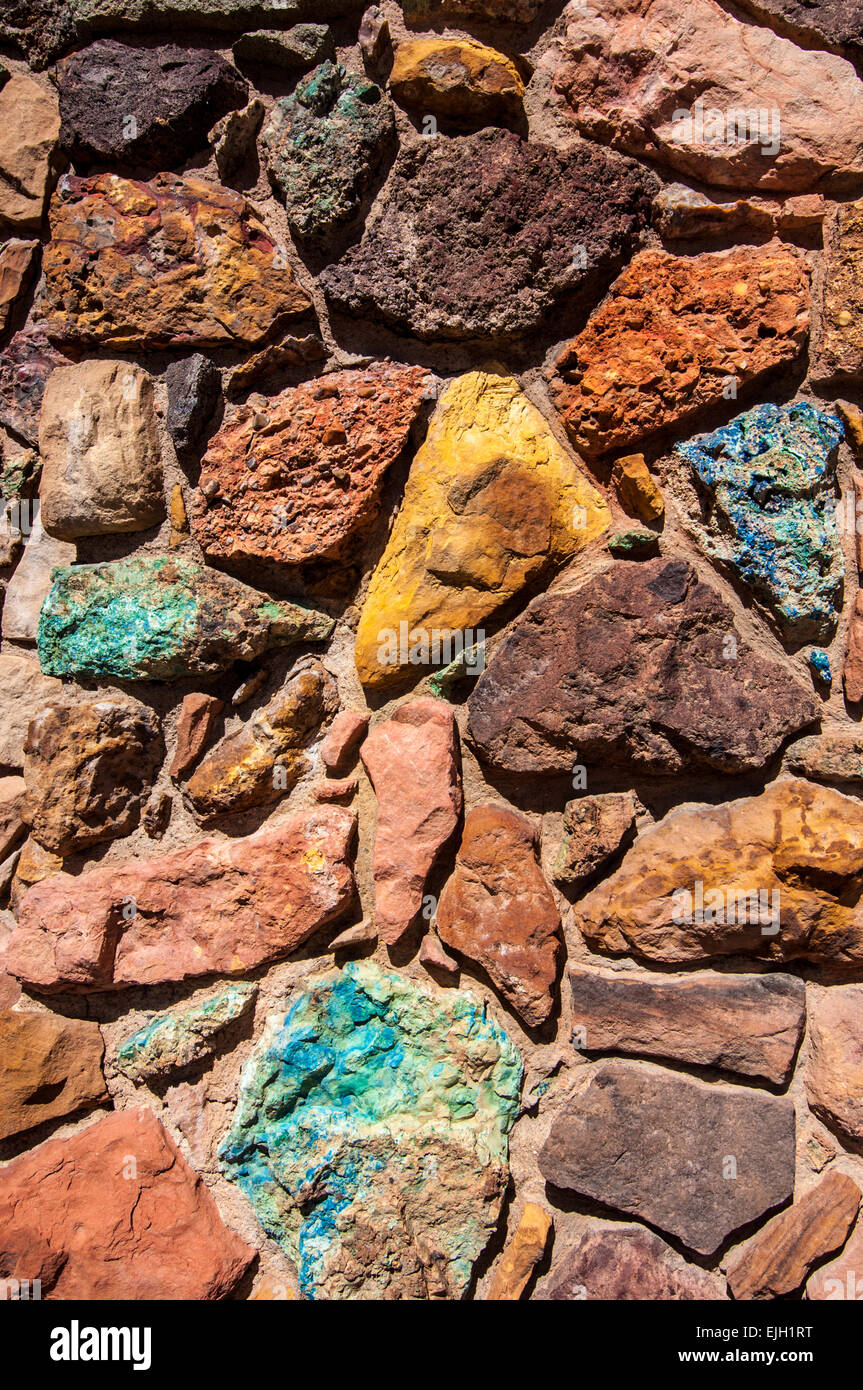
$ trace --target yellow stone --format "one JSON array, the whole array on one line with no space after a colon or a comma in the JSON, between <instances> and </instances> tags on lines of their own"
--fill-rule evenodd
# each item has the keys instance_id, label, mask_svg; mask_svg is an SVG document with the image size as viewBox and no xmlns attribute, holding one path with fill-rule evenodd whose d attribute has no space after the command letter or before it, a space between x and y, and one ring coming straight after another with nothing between
<instances>
[{"instance_id":1,"label":"yellow stone","mask_svg":"<svg viewBox=\"0 0 863 1390\"><path fill-rule=\"evenodd\" d=\"M614 464L612 477L622 505L626 511L647 523L659 520L664 514L665 506L661 489L648 470L643 454L635 454L618 459Z\"/></svg>"},{"instance_id":2,"label":"yellow stone","mask_svg":"<svg viewBox=\"0 0 863 1390\"><path fill-rule=\"evenodd\" d=\"M488 1301L516 1301L520 1299L528 1284L536 1267L544 1255L553 1223L550 1214L537 1204L527 1203L514 1236L507 1246L497 1267L488 1297Z\"/></svg>"},{"instance_id":3,"label":"yellow stone","mask_svg":"<svg viewBox=\"0 0 863 1390\"><path fill-rule=\"evenodd\" d=\"M411 662L402 637L426 639L433 644L436 633L470 633L475 641L477 627L532 581L553 570L608 529L611 517L607 503L555 437L544 417L522 392L514 379L500 369L472 372L453 381L442 394L426 440L413 461L403 501L384 554L373 574L358 626L355 655L359 676L365 686L381 688L402 682L408 673L420 677L424 672Z\"/></svg>"},{"instance_id":4,"label":"yellow stone","mask_svg":"<svg viewBox=\"0 0 863 1390\"><path fill-rule=\"evenodd\" d=\"M399 104L448 117L478 117L515 116L520 112L525 86L514 63L503 54L475 41L431 37L405 41L399 45L390 77L391 92Z\"/></svg>"}]
</instances>

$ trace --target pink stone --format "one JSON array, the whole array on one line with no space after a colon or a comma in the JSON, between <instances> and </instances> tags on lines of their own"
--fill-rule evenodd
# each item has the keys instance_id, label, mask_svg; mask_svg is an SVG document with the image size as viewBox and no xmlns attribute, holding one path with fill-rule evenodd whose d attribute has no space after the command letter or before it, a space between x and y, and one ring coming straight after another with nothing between
<instances>
[{"instance_id":1,"label":"pink stone","mask_svg":"<svg viewBox=\"0 0 863 1390\"><path fill-rule=\"evenodd\" d=\"M352 762L358 747L367 730L370 718L370 714L353 711L341 711L335 718L321 746L321 756L324 766L331 772L340 773L346 771Z\"/></svg>"}]
</instances>

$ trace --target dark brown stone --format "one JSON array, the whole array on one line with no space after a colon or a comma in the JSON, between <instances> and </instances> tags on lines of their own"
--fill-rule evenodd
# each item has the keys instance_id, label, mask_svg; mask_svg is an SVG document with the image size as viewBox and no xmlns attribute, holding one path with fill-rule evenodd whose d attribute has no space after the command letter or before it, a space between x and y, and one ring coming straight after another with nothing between
<instances>
[{"instance_id":1,"label":"dark brown stone","mask_svg":"<svg viewBox=\"0 0 863 1390\"><path fill-rule=\"evenodd\" d=\"M554 1260L551 1270L533 1298L547 1301L701 1301L726 1299L727 1295L722 1278L688 1263L658 1236L640 1226L621 1225L587 1231L578 1237L575 1244Z\"/></svg>"}]
</instances>

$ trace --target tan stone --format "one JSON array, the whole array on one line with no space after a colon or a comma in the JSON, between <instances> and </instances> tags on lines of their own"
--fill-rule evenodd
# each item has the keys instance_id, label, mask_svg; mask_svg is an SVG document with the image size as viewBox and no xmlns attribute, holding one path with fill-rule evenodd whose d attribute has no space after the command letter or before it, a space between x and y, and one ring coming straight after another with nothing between
<instances>
[{"instance_id":1,"label":"tan stone","mask_svg":"<svg viewBox=\"0 0 863 1390\"><path fill-rule=\"evenodd\" d=\"M860 285L863 274L863 201L839 204L825 243L827 250L821 332L816 352L815 375L821 378L844 377L859 378L863 372L863 290Z\"/></svg>"},{"instance_id":2,"label":"tan stone","mask_svg":"<svg viewBox=\"0 0 863 1390\"><path fill-rule=\"evenodd\" d=\"M53 177L60 122L58 98L50 86L36 82L28 76L12 75L0 92L0 222L19 227L37 227L41 222Z\"/></svg>"},{"instance_id":3,"label":"tan stone","mask_svg":"<svg viewBox=\"0 0 863 1390\"><path fill-rule=\"evenodd\" d=\"M643 454L634 454L616 459L612 472L612 477L622 505L629 514L636 516L646 523L654 522L664 516L665 505L661 489L648 470Z\"/></svg>"},{"instance_id":4,"label":"tan stone","mask_svg":"<svg viewBox=\"0 0 863 1390\"><path fill-rule=\"evenodd\" d=\"M755 1237L733 1256L726 1270L729 1288L736 1300L787 1298L799 1289L815 1263L842 1247L856 1219L862 1195L855 1182L845 1174L832 1172L798 1202L769 1221Z\"/></svg>"},{"instance_id":5,"label":"tan stone","mask_svg":"<svg viewBox=\"0 0 863 1390\"><path fill-rule=\"evenodd\" d=\"M24 779L20 777L0 777L0 861L4 860L17 843L27 832L22 817L26 787Z\"/></svg>"},{"instance_id":6,"label":"tan stone","mask_svg":"<svg viewBox=\"0 0 863 1390\"><path fill-rule=\"evenodd\" d=\"M31 836L25 842L18 859L12 883L10 900L13 911L17 912L21 899L28 889L63 868L63 859L42 846Z\"/></svg>"},{"instance_id":7,"label":"tan stone","mask_svg":"<svg viewBox=\"0 0 863 1390\"><path fill-rule=\"evenodd\" d=\"M30 278L34 261L34 256L39 244L37 241L12 239L0 247L0 332L4 332L9 324L13 310L18 299Z\"/></svg>"},{"instance_id":8,"label":"tan stone","mask_svg":"<svg viewBox=\"0 0 863 1390\"><path fill-rule=\"evenodd\" d=\"M863 1143L863 984L850 984L817 991L810 994L807 1055L804 1074L806 1094L810 1108L828 1125L853 1144Z\"/></svg>"},{"instance_id":9,"label":"tan stone","mask_svg":"<svg viewBox=\"0 0 863 1390\"><path fill-rule=\"evenodd\" d=\"M825 1301L863 1301L863 1223L859 1216L850 1237L839 1255L816 1270L810 1277L806 1285L805 1295L808 1300Z\"/></svg>"},{"instance_id":10,"label":"tan stone","mask_svg":"<svg viewBox=\"0 0 863 1390\"><path fill-rule=\"evenodd\" d=\"M543 1258L553 1226L552 1216L543 1208L530 1202L525 1205L519 1224L496 1269L490 1290L487 1296L489 1300L502 1301L516 1301L521 1298L530 1281L536 1267Z\"/></svg>"},{"instance_id":11,"label":"tan stone","mask_svg":"<svg viewBox=\"0 0 863 1390\"><path fill-rule=\"evenodd\" d=\"M47 1013L5 1011L0 1017L0 1139L26 1131L46 1121L67 1115L109 1098L102 1073L104 1046L98 1024Z\"/></svg>"},{"instance_id":12,"label":"tan stone","mask_svg":"<svg viewBox=\"0 0 863 1390\"><path fill-rule=\"evenodd\" d=\"M390 86L394 97L401 105L451 118L474 119L486 122L516 117L520 111L524 92L524 84L514 63L502 53L472 40L433 37L408 40L399 44L390 77Z\"/></svg>"},{"instance_id":13,"label":"tan stone","mask_svg":"<svg viewBox=\"0 0 863 1390\"><path fill-rule=\"evenodd\" d=\"M64 687L60 680L42 675L36 656L16 651L8 651L0 655L0 765L13 768L24 768L24 744L30 720L41 705L64 694Z\"/></svg>"},{"instance_id":14,"label":"tan stone","mask_svg":"<svg viewBox=\"0 0 863 1390\"><path fill-rule=\"evenodd\" d=\"M7 586L2 615L2 635L4 639L32 642L36 641L42 605L51 587L51 577L55 568L73 565L76 559L76 548L74 544L49 535L44 529L40 513L34 515L32 526L23 554Z\"/></svg>"}]
</instances>

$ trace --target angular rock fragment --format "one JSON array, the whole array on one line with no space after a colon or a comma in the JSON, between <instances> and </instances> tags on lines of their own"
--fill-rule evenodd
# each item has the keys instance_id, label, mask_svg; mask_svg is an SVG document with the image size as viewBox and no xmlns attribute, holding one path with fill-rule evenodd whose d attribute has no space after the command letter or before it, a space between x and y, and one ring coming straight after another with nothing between
<instances>
[{"instance_id":1,"label":"angular rock fragment","mask_svg":"<svg viewBox=\"0 0 863 1390\"><path fill-rule=\"evenodd\" d=\"M433 380L424 369L385 363L334 373L286 390L262 407L240 406L211 441L203 463L193 511L193 531L207 556L220 559L246 557L269 559L292 564L342 556L351 544L361 541L379 515L386 473L405 447Z\"/></svg>"},{"instance_id":2,"label":"angular rock fragment","mask_svg":"<svg viewBox=\"0 0 863 1390\"><path fill-rule=\"evenodd\" d=\"M388 21L377 4L372 4L363 13L358 36L358 41L366 69L374 71L381 65L391 50L391 35Z\"/></svg>"},{"instance_id":3,"label":"angular rock fragment","mask_svg":"<svg viewBox=\"0 0 863 1390\"><path fill-rule=\"evenodd\" d=\"M32 68L40 70L46 67L75 41L74 17L68 4L52 0L5 0L0 20L0 40L27 58Z\"/></svg>"},{"instance_id":4,"label":"angular rock fragment","mask_svg":"<svg viewBox=\"0 0 863 1390\"><path fill-rule=\"evenodd\" d=\"M783 765L784 769L793 774L824 782L863 782L863 736L852 731L840 730L825 730L821 735L804 738L791 745L786 754Z\"/></svg>"},{"instance_id":5,"label":"angular rock fragment","mask_svg":"<svg viewBox=\"0 0 863 1390\"><path fill-rule=\"evenodd\" d=\"M82 38L104 33L164 31L173 26L198 30L203 27L218 33L241 33L263 26L288 29L301 20L313 18L345 18L359 13L364 0L75 0L76 31Z\"/></svg>"},{"instance_id":6,"label":"angular rock fragment","mask_svg":"<svg viewBox=\"0 0 863 1390\"><path fill-rule=\"evenodd\" d=\"M863 60L863 37L861 33L861 15L860 0L796 0L741 0L742 8L752 14L762 23L769 24L780 33L809 42L813 47L839 50L858 66Z\"/></svg>"},{"instance_id":7,"label":"angular rock fragment","mask_svg":"<svg viewBox=\"0 0 863 1390\"><path fill-rule=\"evenodd\" d=\"M406 107L452 119L487 124L516 119L521 112L524 93L524 84L514 63L502 53L472 40L459 40L431 37L402 42L398 47L390 76L390 87L396 101Z\"/></svg>"},{"instance_id":8,"label":"angular rock fragment","mask_svg":"<svg viewBox=\"0 0 863 1390\"><path fill-rule=\"evenodd\" d=\"M391 103L375 84L348 72L343 66L326 61L298 85L294 93L275 102L260 138L271 181L284 198L290 229L305 241L323 240L352 222L395 140L395 121Z\"/></svg>"},{"instance_id":9,"label":"angular rock fragment","mask_svg":"<svg viewBox=\"0 0 863 1390\"><path fill-rule=\"evenodd\" d=\"M626 511L648 524L659 520L664 516L665 506L661 489L650 473L642 453L623 457L616 460L612 472L612 478L622 505Z\"/></svg>"},{"instance_id":10,"label":"angular rock fragment","mask_svg":"<svg viewBox=\"0 0 863 1390\"><path fill-rule=\"evenodd\" d=\"M681 258L658 249L638 252L579 336L566 345L557 358L549 392L577 449L590 456L615 448L631 448L664 428L685 424L705 408L729 399L729 382L738 393L799 358L809 338L809 270L800 252L777 241L762 247L748 247Z\"/></svg>"},{"instance_id":11,"label":"angular rock fragment","mask_svg":"<svg viewBox=\"0 0 863 1390\"><path fill-rule=\"evenodd\" d=\"M853 1144L863 1143L863 985L852 984L819 990L812 1000L808 1029L808 1051L804 1074L805 1089L810 1108L828 1125Z\"/></svg>"},{"instance_id":12,"label":"angular rock fragment","mask_svg":"<svg viewBox=\"0 0 863 1390\"><path fill-rule=\"evenodd\" d=\"M638 803L632 792L578 798L567 803L563 819L563 835L552 873L555 882L566 888L575 887L598 872L616 855L624 844L634 838Z\"/></svg>"},{"instance_id":13,"label":"angular rock fragment","mask_svg":"<svg viewBox=\"0 0 863 1390\"><path fill-rule=\"evenodd\" d=\"M213 152L220 179L229 184L240 174L246 161L250 159L266 112L264 102L259 98L254 98L246 107L229 113L217 122L208 133L208 142Z\"/></svg>"},{"instance_id":14,"label":"angular rock fragment","mask_svg":"<svg viewBox=\"0 0 863 1390\"><path fill-rule=\"evenodd\" d=\"M220 1299L230 1294L251 1264L256 1253L222 1223L215 1203L202 1179L191 1169L155 1115L147 1109L116 1112L67 1138L50 1140L9 1163L0 1172L0 1265L6 1277L41 1281L42 1297L58 1300L123 1301Z\"/></svg>"},{"instance_id":15,"label":"angular rock fragment","mask_svg":"<svg viewBox=\"0 0 863 1390\"><path fill-rule=\"evenodd\" d=\"M472 808L467 816L453 874L442 892L436 915L437 931L445 944L482 966L500 992L527 1026L539 1028L547 1021L553 1008L561 944L561 921L554 899L537 861L536 832L530 822L510 808L491 804Z\"/></svg>"},{"instance_id":16,"label":"angular rock fragment","mask_svg":"<svg viewBox=\"0 0 863 1390\"><path fill-rule=\"evenodd\" d=\"M228 736L202 760L188 784L185 795L198 820L205 823L226 814L235 813L280 800L295 784L311 764L303 751L317 734L322 723L338 709L338 693L335 681L319 662L310 658L291 673L281 690L238 731Z\"/></svg>"},{"instance_id":17,"label":"angular rock fragment","mask_svg":"<svg viewBox=\"0 0 863 1390\"><path fill-rule=\"evenodd\" d=\"M26 827L23 816L26 793L26 783L22 777L14 776L0 777L0 861L5 861L18 842L26 836Z\"/></svg>"},{"instance_id":18,"label":"angular rock fragment","mask_svg":"<svg viewBox=\"0 0 863 1390\"><path fill-rule=\"evenodd\" d=\"M836 55L803 50L790 40L737 18L713 0L689 0L684 8L672 0L571 0L564 11L560 36L541 61L571 119L584 134L641 157L647 156L687 177L719 187L791 192L849 188L863 174L863 136L847 115L863 98L863 85L849 63Z\"/></svg>"},{"instance_id":19,"label":"angular rock fragment","mask_svg":"<svg viewBox=\"0 0 863 1390\"><path fill-rule=\"evenodd\" d=\"M668 1233L699 1254L712 1255L732 1233L788 1200L793 1190L795 1157L794 1107L791 1100L737 1087L712 1085L643 1063L611 1061L597 1065L586 1088L558 1113L539 1156L539 1168L547 1181L640 1219Z\"/></svg>"},{"instance_id":20,"label":"angular rock fragment","mask_svg":"<svg viewBox=\"0 0 863 1390\"><path fill-rule=\"evenodd\" d=\"M440 940L435 932L429 932L423 938L419 954L419 960L433 976L440 973L453 982L457 982L460 971L458 961L445 950Z\"/></svg>"},{"instance_id":21,"label":"angular rock fragment","mask_svg":"<svg viewBox=\"0 0 863 1390\"><path fill-rule=\"evenodd\" d=\"M158 858L117 863L88 870L78 876L53 874L26 892L19 903L18 924L7 945L5 965L9 972L43 991L103 989L190 979L213 973L241 975L263 963L286 957L321 927L336 921L354 906L355 890L349 859L356 819L342 808L328 807L293 815L274 827L237 841L203 840Z\"/></svg>"},{"instance_id":22,"label":"angular rock fragment","mask_svg":"<svg viewBox=\"0 0 863 1390\"><path fill-rule=\"evenodd\" d=\"M814 1264L843 1246L856 1219L861 1199L860 1189L850 1176L834 1171L814 1187L798 1202L769 1221L755 1237L734 1254L726 1270L729 1289L736 1300L780 1299L792 1296L802 1286Z\"/></svg>"},{"instance_id":23,"label":"angular rock fragment","mask_svg":"<svg viewBox=\"0 0 863 1390\"><path fill-rule=\"evenodd\" d=\"M93 163L144 172L156 172L181 164L205 144L206 134L216 119L247 102L248 86L233 66L211 50L168 44L152 47L138 47L106 38L76 51L59 65L61 147L78 168Z\"/></svg>"},{"instance_id":24,"label":"angular rock fragment","mask_svg":"<svg viewBox=\"0 0 863 1390\"><path fill-rule=\"evenodd\" d=\"M14 335L0 355L0 423L31 444L37 445L41 405L47 381L56 367L69 365L69 359L54 349L48 341L43 323L37 322L26 326Z\"/></svg>"},{"instance_id":25,"label":"angular rock fragment","mask_svg":"<svg viewBox=\"0 0 863 1390\"><path fill-rule=\"evenodd\" d=\"M522 1073L521 1058L510 1040L470 994L431 991L369 962L324 976L293 1000L289 1011L272 1015L244 1073L237 1115L220 1151L223 1171L247 1194L264 1229L296 1263L302 1293L314 1299L456 1299L464 1294L475 1263L496 1226L508 1177L508 1134L516 1117Z\"/></svg>"},{"instance_id":26,"label":"angular rock fragment","mask_svg":"<svg viewBox=\"0 0 863 1390\"><path fill-rule=\"evenodd\" d=\"M656 184L650 173L586 143L566 153L525 141L509 131L488 129L464 137L431 139L401 153L359 243L320 277L326 293L335 308L356 317L376 319L419 338L493 340L537 329L564 296L576 290L597 299L630 251L647 215Z\"/></svg>"},{"instance_id":27,"label":"angular rock fragment","mask_svg":"<svg viewBox=\"0 0 863 1390\"><path fill-rule=\"evenodd\" d=\"M268 29L246 31L233 44L234 58L241 62L291 71L303 71L334 56L334 46L331 30L325 25L308 23L299 25L287 30Z\"/></svg>"},{"instance_id":28,"label":"angular rock fragment","mask_svg":"<svg viewBox=\"0 0 863 1390\"><path fill-rule=\"evenodd\" d=\"M576 1239L575 1244L554 1260L548 1276L534 1295L535 1299L550 1301L596 1300L607 1301L713 1301L728 1298L723 1279L688 1263L656 1234L640 1226L618 1223L614 1226L587 1230Z\"/></svg>"},{"instance_id":29,"label":"angular rock fragment","mask_svg":"<svg viewBox=\"0 0 863 1390\"><path fill-rule=\"evenodd\" d=\"M20 1012L5 1010L0 1015L0 1140L24 1132L49 1120L57 1119L109 1099L102 1072L103 1042L98 1024L71 1019L45 1012Z\"/></svg>"},{"instance_id":30,"label":"angular rock fragment","mask_svg":"<svg viewBox=\"0 0 863 1390\"><path fill-rule=\"evenodd\" d=\"M0 89L0 226L6 224L16 228L37 228L41 224L46 204L57 170L57 144L60 127L57 98L52 89L27 76L15 74Z\"/></svg>"},{"instance_id":31,"label":"angular rock fragment","mask_svg":"<svg viewBox=\"0 0 863 1390\"><path fill-rule=\"evenodd\" d=\"M224 708L224 702L216 697L203 693L193 693L184 697L179 715L174 758L168 773L174 781L180 781L188 770L194 765L209 742L215 720Z\"/></svg>"},{"instance_id":32,"label":"angular rock fragment","mask_svg":"<svg viewBox=\"0 0 863 1390\"><path fill-rule=\"evenodd\" d=\"M359 746L367 733L370 717L369 713L354 711L342 711L336 715L328 732L321 746L321 759L328 772L338 775L348 770L356 757Z\"/></svg>"},{"instance_id":33,"label":"angular rock fragment","mask_svg":"<svg viewBox=\"0 0 863 1390\"><path fill-rule=\"evenodd\" d=\"M21 769L24 764L24 744L30 721L41 705L64 695L64 688L60 681L43 675L34 656L19 651L9 650L0 655L0 766Z\"/></svg>"},{"instance_id":34,"label":"angular rock fragment","mask_svg":"<svg viewBox=\"0 0 863 1390\"><path fill-rule=\"evenodd\" d=\"M227 987L199 1003L179 1006L155 1017L119 1045L115 1061L120 1071L135 1081L164 1078L213 1054L218 1036L229 1026L247 1015L254 1007L258 991L258 984L241 982Z\"/></svg>"},{"instance_id":35,"label":"angular rock fragment","mask_svg":"<svg viewBox=\"0 0 863 1390\"><path fill-rule=\"evenodd\" d=\"M381 940L389 945L395 944L413 923L421 910L426 880L457 826L463 805L457 728L452 711L440 700L420 699L401 705L390 719L377 725L362 744L361 757L378 799L378 817L374 847L375 916Z\"/></svg>"},{"instance_id":36,"label":"angular rock fragment","mask_svg":"<svg viewBox=\"0 0 863 1390\"><path fill-rule=\"evenodd\" d=\"M39 245L36 241L13 238L0 246L0 333L5 332L15 308L16 303L30 281L34 267L34 258Z\"/></svg>"},{"instance_id":37,"label":"angular rock fragment","mask_svg":"<svg viewBox=\"0 0 863 1390\"><path fill-rule=\"evenodd\" d=\"M84 536L140 531L158 525L165 516L160 442L151 377L133 364L113 361L90 361L54 370L45 388L39 427L39 446L42 463L40 490L42 524L51 535L68 541Z\"/></svg>"},{"instance_id":38,"label":"angular rock fragment","mask_svg":"<svg viewBox=\"0 0 863 1390\"><path fill-rule=\"evenodd\" d=\"M536 1266L543 1258L553 1226L552 1218L546 1210L534 1203L526 1203L520 1222L497 1267L488 1296L489 1301L516 1301L520 1299L531 1279Z\"/></svg>"},{"instance_id":39,"label":"angular rock fragment","mask_svg":"<svg viewBox=\"0 0 863 1390\"><path fill-rule=\"evenodd\" d=\"M843 669L843 684L846 698L851 704L856 704L863 700L863 590L858 589L851 612L848 629L847 646Z\"/></svg>"},{"instance_id":40,"label":"angular rock fragment","mask_svg":"<svg viewBox=\"0 0 863 1390\"><path fill-rule=\"evenodd\" d=\"M763 767L778 751L784 739L815 721L819 712L811 693L790 681L784 669L754 651L737 632L732 611L716 590L701 582L688 561L657 559L636 563L620 561L573 593L558 591L535 598L495 652L469 700L469 737L486 761L509 771L568 774L576 762L600 767L610 763L647 768L652 775L675 774L686 768L708 768L730 774Z\"/></svg>"},{"instance_id":41,"label":"angular rock fragment","mask_svg":"<svg viewBox=\"0 0 863 1390\"><path fill-rule=\"evenodd\" d=\"M843 432L841 420L802 401L791 406L759 405L713 433L677 446L675 455L688 463L696 490L689 526L708 555L747 587L759 606L767 610L786 640L796 646L809 642L831 642L840 614L844 575L844 557L837 525L837 459Z\"/></svg>"},{"instance_id":42,"label":"angular rock fragment","mask_svg":"<svg viewBox=\"0 0 863 1390\"><path fill-rule=\"evenodd\" d=\"M805 960L838 968L856 968L863 959L863 912L857 902L863 880L863 808L858 800L802 780L790 779L772 783L762 794L710 807L676 810L641 834L619 870L580 901L574 913L574 923L594 948L617 954L629 953L668 963L744 954L771 961Z\"/></svg>"},{"instance_id":43,"label":"angular rock fragment","mask_svg":"<svg viewBox=\"0 0 863 1390\"><path fill-rule=\"evenodd\" d=\"M165 422L177 452L181 455L197 450L203 441L206 429L221 395L221 376L211 360L200 353L193 356L170 363L165 373L168 392L168 405Z\"/></svg>"},{"instance_id":44,"label":"angular rock fragment","mask_svg":"<svg viewBox=\"0 0 863 1390\"><path fill-rule=\"evenodd\" d=\"M189 175L160 174L147 184L106 174L86 179L64 176L50 209L51 239L44 252L46 330L54 342L134 349L181 347L256 346L273 337L282 322L306 314L312 305L253 209L242 196Z\"/></svg>"},{"instance_id":45,"label":"angular rock fragment","mask_svg":"<svg viewBox=\"0 0 863 1390\"><path fill-rule=\"evenodd\" d=\"M401 507L384 553L370 581L357 632L355 658L361 681L367 687L382 688L404 682L418 665L444 665L453 659L442 638L476 636L476 626L506 603L530 581L550 572L604 531L611 520L608 505L553 435L544 418L508 374L493 371L470 373L450 383L441 396L425 442L414 459ZM437 632L439 655L432 647Z\"/></svg>"},{"instance_id":46,"label":"angular rock fragment","mask_svg":"<svg viewBox=\"0 0 863 1390\"><path fill-rule=\"evenodd\" d=\"M694 974L678 980L621 974L610 976L573 966L568 973L572 992L575 1036L580 1050L669 1059L691 1065L712 1067L780 1085L788 1083L806 1018L806 989L803 981L788 975L742 975Z\"/></svg>"},{"instance_id":47,"label":"angular rock fragment","mask_svg":"<svg viewBox=\"0 0 863 1390\"><path fill-rule=\"evenodd\" d=\"M250 661L269 648L325 639L332 632L332 619L315 610L268 598L234 579L180 557L141 555L113 562L57 570L40 616L38 646L42 670L45 674L166 680L227 670L236 660Z\"/></svg>"},{"instance_id":48,"label":"angular rock fragment","mask_svg":"<svg viewBox=\"0 0 863 1390\"><path fill-rule=\"evenodd\" d=\"M165 751L157 716L146 707L130 697L113 697L74 704L58 701L44 705L31 721L24 746L27 795L24 815L34 837L42 846L63 857L80 852L96 844L128 834L138 826L142 811Z\"/></svg>"},{"instance_id":49,"label":"angular rock fragment","mask_svg":"<svg viewBox=\"0 0 863 1390\"><path fill-rule=\"evenodd\" d=\"M52 585L54 572L59 567L73 564L76 557L76 545L47 534L43 526L40 512L35 512L24 553L6 587L2 615L2 638L32 643L36 641L41 610Z\"/></svg>"},{"instance_id":50,"label":"angular rock fragment","mask_svg":"<svg viewBox=\"0 0 863 1390\"><path fill-rule=\"evenodd\" d=\"M653 203L653 218L656 229L663 238L671 240L699 239L742 233L741 239L762 235L819 231L830 206L820 194L803 194L778 201L760 197L736 197L709 196L677 183L662 188Z\"/></svg>"},{"instance_id":51,"label":"angular rock fragment","mask_svg":"<svg viewBox=\"0 0 863 1390\"><path fill-rule=\"evenodd\" d=\"M810 1275L806 1285L805 1296L807 1300L830 1301L859 1301L863 1295L863 1223L858 1217L851 1235L840 1254Z\"/></svg>"}]
</instances>

